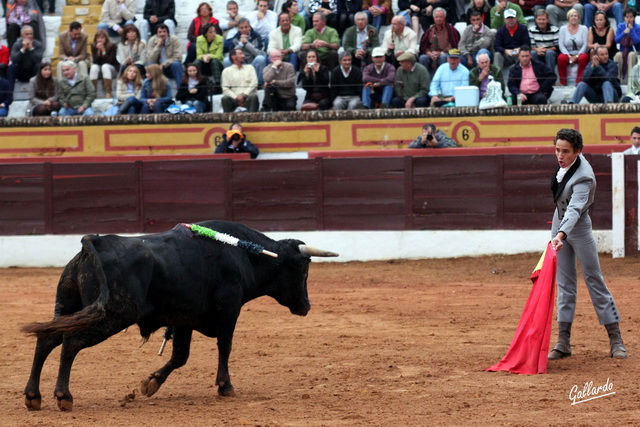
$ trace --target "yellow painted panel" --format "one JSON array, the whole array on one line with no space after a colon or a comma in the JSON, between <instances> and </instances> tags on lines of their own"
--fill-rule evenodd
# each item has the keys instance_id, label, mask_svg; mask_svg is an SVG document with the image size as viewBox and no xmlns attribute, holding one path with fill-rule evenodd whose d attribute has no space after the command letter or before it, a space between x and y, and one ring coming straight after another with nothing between
<instances>
[{"instance_id":1,"label":"yellow painted panel","mask_svg":"<svg viewBox=\"0 0 640 427\"><path fill-rule=\"evenodd\" d=\"M390 148L404 148L421 133L422 126L428 122L433 123L464 147L501 147L550 145L558 129L565 127L582 131L586 144L629 144L630 130L637 125L637 116L632 114L572 115L465 117L452 117L397 119L296 122L261 122L244 124L246 136L264 152L320 151L325 150L370 150ZM0 156L28 156L52 154L70 156L86 156L144 154L211 154L228 128L228 123L163 124L101 126L0 128Z\"/></svg>"},{"instance_id":2,"label":"yellow painted panel","mask_svg":"<svg viewBox=\"0 0 640 427\"><path fill-rule=\"evenodd\" d=\"M77 144L77 134L74 138L67 135L56 135L49 133L45 134L37 134L26 137L23 135L15 134L2 136L2 149L26 149L41 148L39 149L66 147L71 145L76 146Z\"/></svg>"},{"instance_id":3,"label":"yellow painted panel","mask_svg":"<svg viewBox=\"0 0 640 427\"><path fill-rule=\"evenodd\" d=\"M99 18L102 10L102 6L98 5L81 5L77 6L64 6L63 13L64 17L73 16L81 17L92 16L97 16Z\"/></svg>"},{"instance_id":4,"label":"yellow painted panel","mask_svg":"<svg viewBox=\"0 0 640 427\"><path fill-rule=\"evenodd\" d=\"M181 125L183 126L169 128L156 126L139 128L137 127L127 127L115 129L108 128L104 128L104 133L105 149L110 150L126 149L145 150L151 147L157 150L168 149L172 150L189 149L206 149L210 148L208 134L209 126L195 125ZM220 132L224 131L220 128Z\"/></svg>"},{"instance_id":5,"label":"yellow painted panel","mask_svg":"<svg viewBox=\"0 0 640 427\"><path fill-rule=\"evenodd\" d=\"M32 128L10 128L3 130L0 134L0 155L5 156L17 155L21 156L38 155L44 155L48 153L55 153L59 154L68 153L77 153L86 155L86 148L84 144L85 137L82 129L41 128L35 130Z\"/></svg>"},{"instance_id":6,"label":"yellow painted panel","mask_svg":"<svg viewBox=\"0 0 640 427\"><path fill-rule=\"evenodd\" d=\"M311 149L317 149L331 146L331 132L332 128L330 123L312 123L308 122L294 123L273 123L245 124L243 127L249 139L253 142L257 140L264 141L265 149L269 149L287 151L307 151Z\"/></svg>"}]
</instances>

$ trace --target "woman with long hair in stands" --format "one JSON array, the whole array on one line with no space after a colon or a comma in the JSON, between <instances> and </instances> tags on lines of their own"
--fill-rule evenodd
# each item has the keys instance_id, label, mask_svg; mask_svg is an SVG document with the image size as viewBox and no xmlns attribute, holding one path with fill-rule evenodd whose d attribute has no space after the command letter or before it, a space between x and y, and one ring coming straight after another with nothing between
<instances>
[{"instance_id":1,"label":"woman with long hair in stands","mask_svg":"<svg viewBox=\"0 0 640 427\"><path fill-rule=\"evenodd\" d=\"M307 51L306 57L305 66L300 73L300 77L303 89L306 91L306 96L303 102L302 110L327 110L332 106L329 86L330 80L330 74L328 68L320 63L316 51L312 49Z\"/></svg>"},{"instance_id":2,"label":"woman with long hair in stands","mask_svg":"<svg viewBox=\"0 0 640 427\"><path fill-rule=\"evenodd\" d=\"M158 113L164 112L172 100L172 93L167 79L164 75L161 66L156 64L151 64L146 67L146 79L143 83L141 97L142 106L139 114Z\"/></svg>"},{"instance_id":3,"label":"woman with long hair in stands","mask_svg":"<svg viewBox=\"0 0 640 427\"><path fill-rule=\"evenodd\" d=\"M90 78L97 91L97 83L99 78L102 77L105 94L105 98L112 98L112 80L118 76L116 71L119 67L116 57L117 48L111 41L109 36L106 30L97 30L94 38L94 42L91 44L92 64L89 73Z\"/></svg>"},{"instance_id":4,"label":"woman with long hair in stands","mask_svg":"<svg viewBox=\"0 0 640 427\"><path fill-rule=\"evenodd\" d=\"M617 51L617 47L614 40L615 36L615 29L612 28L608 19L604 11L597 11L594 16L594 24L589 28L588 35L588 40L589 58L595 54L595 49L599 46L606 46L609 52L609 58L612 59Z\"/></svg>"},{"instance_id":5,"label":"woman with long hair in stands","mask_svg":"<svg viewBox=\"0 0 640 427\"><path fill-rule=\"evenodd\" d=\"M214 18L212 8L207 2L203 2L198 5L196 12L197 16L192 21L187 32L187 37L189 41L187 48L187 56L186 54L185 65L194 62L196 58L196 41L199 36L202 35L201 28L207 24L212 24L216 30L216 34L222 35L223 33L220 28L218 19Z\"/></svg>"},{"instance_id":6,"label":"woman with long hair in stands","mask_svg":"<svg viewBox=\"0 0 640 427\"><path fill-rule=\"evenodd\" d=\"M472 11L475 10L481 13L482 21L487 28L491 28L491 18L490 14L491 6L488 0L471 0L468 8L466 12L466 21L467 25L471 25L470 16Z\"/></svg>"},{"instance_id":7,"label":"woman with long hair in stands","mask_svg":"<svg viewBox=\"0 0 640 427\"><path fill-rule=\"evenodd\" d=\"M52 68L51 64L47 62L43 62L39 66L38 74L30 79L29 84L28 93L29 101L28 108L33 116L50 116L52 111L57 111L61 108L57 99L56 86L56 82L52 75Z\"/></svg>"},{"instance_id":8,"label":"woman with long hair in stands","mask_svg":"<svg viewBox=\"0 0 640 427\"><path fill-rule=\"evenodd\" d=\"M201 75L200 68L195 64L189 64L186 69L186 73L178 90L176 97L177 100L184 104L194 108L197 113L203 113L207 108L209 103L208 100L208 83L206 78Z\"/></svg>"},{"instance_id":9,"label":"woman with long hair in stands","mask_svg":"<svg viewBox=\"0 0 640 427\"><path fill-rule=\"evenodd\" d=\"M146 44L141 38L140 32L136 26L132 24L124 26L121 40L117 47L116 59L120 65L119 75L122 75L129 65L135 65L139 68L140 76L144 75L145 71L145 65L147 61L147 57Z\"/></svg>"},{"instance_id":10,"label":"woman with long hair in stands","mask_svg":"<svg viewBox=\"0 0 640 427\"><path fill-rule=\"evenodd\" d=\"M127 67L118 82L116 94L116 104L118 107L118 114L135 114L139 113L143 105L141 99L143 81L142 76L137 66L132 64Z\"/></svg>"}]
</instances>

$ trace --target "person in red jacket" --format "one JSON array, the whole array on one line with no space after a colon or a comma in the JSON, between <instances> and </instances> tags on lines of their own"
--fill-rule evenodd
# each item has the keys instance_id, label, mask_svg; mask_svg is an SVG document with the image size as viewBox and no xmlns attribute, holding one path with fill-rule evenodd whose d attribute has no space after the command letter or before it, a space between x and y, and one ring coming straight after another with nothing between
<instances>
[{"instance_id":1,"label":"person in red jacket","mask_svg":"<svg viewBox=\"0 0 640 427\"><path fill-rule=\"evenodd\" d=\"M10 54L8 47L4 45L0 45L0 77L3 78L7 78L7 72L9 64Z\"/></svg>"},{"instance_id":2,"label":"person in red jacket","mask_svg":"<svg viewBox=\"0 0 640 427\"><path fill-rule=\"evenodd\" d=\"M209 23L213 25L216 30L216 34L224 34L220 28L218 19L214 18L212 8L206 1L199 4L197 11L197 16L192 21L187 32L187 37L189 41L187 48L187 53L185 61L185 64L189 64L195 62L196 58L196 38L202 35L201 30L205 25Z\"/></svg>"},{"instance_id":3,"label":"person in red jacket","mask_svg":"<svg viewBox=\"0 0 640 427\"><path fill-rule=\"evenodd\" d=\"M447 11L443 8L436 8L433 13L434 24L425 31L420 42L419 53L419 62L433 75L438 67L447 62L448 52L451 49L457 49L460 39L460 35L453 25L446 22Z\"/></svg>"}]
</instances>

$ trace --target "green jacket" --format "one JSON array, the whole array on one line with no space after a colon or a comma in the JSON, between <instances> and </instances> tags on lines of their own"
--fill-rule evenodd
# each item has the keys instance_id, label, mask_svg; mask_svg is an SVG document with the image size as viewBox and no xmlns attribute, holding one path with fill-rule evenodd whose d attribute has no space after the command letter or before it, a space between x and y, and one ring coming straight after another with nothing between
<instances>
[{"instance_id":1,"label":"green jacket","mask_svg":"<svg viewBox=\"0 0 640 427\"><path fill-rule=\"evenodd\" d=\"M336 44L340 45L341 42L337 31L330 27L326 26L322 34L319 33L313 28L306 31L303 40L303 44L310 44L314 41L319 39L327 42L332 44ZM324 60L329 52L329 48L325 47L320 47L322 48L317 49L319 58Z\"/></svg>"},{"instance_id":2,"label":"green jacket","mask_svg":"<svg viewBox=\"0 0 640 427\"><path fill-rule=\"evenodd\" d=\"M496 81L500 83L503 95L505 94L504 78L503 77L502 70L497 66L491 63L490 68L490 74L494 79ZM469 86L475 86L480 87L479 75L480 73L480 68L476 66L470 71L469 78Z\"/></svg>"},{"instance_id":3,"label":"green jacket","mask_svg":"<svg viewBox=\"0 0 640 427\"><path fill-rule=\"evenodd\" d=\"M204 35L202 35L197 37L196 42L196 60L202 61L203 54L209 54L215 59L222 62L224 58L223 51L223 47L224 39L221 35L217 35L213 42L209 44L209 43Z\"/></svg>"},{"instance_id":4,"label":"green jacket","mask_svg":"<svg viewBox=\"0 0 640 427\"><path fill-rule=\"evenodd\" d=\"M407 72L402 69L402 67L398 67L395 77L395 94L405 101L410 98L427 97L428 95L431 79L429 73L424 66L416 62L415 67L412 71Z\"/></svg>"},{"instance_id":5,"label":"green jacket","mask_svg":"<svg viewBox=\"0 0 640 427\"><path fill-rule=\"evenodd\" d=\"M95 98L95 89L89 77L85 75L84 76L77 73L74 86L71 86L66 78L62 77L57 80L57 86L58 100L61 105L67 104L74 109L77 109L82 106L86 109L90 107Z\"/></svg>"},{"instance_id":6,"label":"green jacket","mask_svg":"<svg viewBox=\"0 0 640 427\"><path fill-rule=\"evenodd\" d=\"M303 16L299 14L296 14L291 21L291 24L297 26L302 29L303 34L306 30L306 24L305 20Z\"/></svg>"},{"instance_id":7,"label":"green jacket","mask_svg":"<svg viewBox=\"0 0 640 427\"><path fill-rule=\"evenodd\" d=\"M344 33L344 41L342 45L345 51L347 51L354 56L356 52L360 47L357 44L357 29L355 25L346 29ZM371 52L374 48L380 46L380 42L378 32L375 27L371 25L367 25L366 29L367 35L366 57L370 58Z\"/></svg>"}]
</instances>

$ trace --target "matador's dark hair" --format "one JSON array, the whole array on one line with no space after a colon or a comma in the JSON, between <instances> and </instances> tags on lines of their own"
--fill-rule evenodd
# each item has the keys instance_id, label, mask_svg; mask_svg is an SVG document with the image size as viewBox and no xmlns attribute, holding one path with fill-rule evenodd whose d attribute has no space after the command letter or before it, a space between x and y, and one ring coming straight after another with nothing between
<instances>
[{"instance_id":1,"label":"matador's dark hair","mask_svg":"<svg viewBox=\"0 0 640 427\"><path fill-rule=\"evenodd\" d=\"M554 145L560 139L564 140L570 143L574 150L574 151L583 149L583 139L581 133L574 129L569 129L565 128L558 131L556 136L554 140Z\"/></svg>"}]
</instances>

